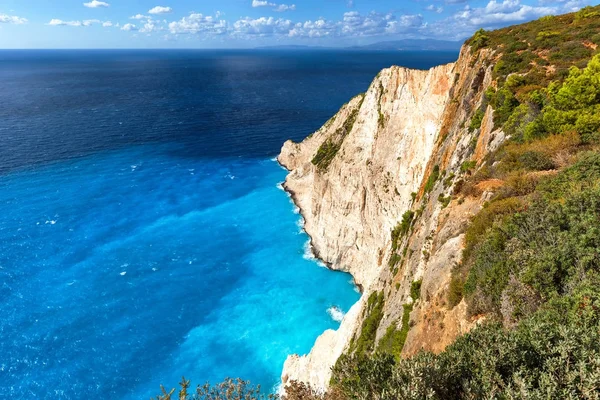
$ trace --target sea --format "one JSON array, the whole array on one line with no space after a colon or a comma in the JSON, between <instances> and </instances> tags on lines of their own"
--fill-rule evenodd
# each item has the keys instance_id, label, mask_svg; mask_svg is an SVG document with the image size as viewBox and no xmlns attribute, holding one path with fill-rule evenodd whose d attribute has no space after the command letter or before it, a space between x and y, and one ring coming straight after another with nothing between
<instances>
[{"instance_id":1,"label":"sea","mask_svg":"<svg viewBox=\"0 0 600 400\"><path fill-rule=\"evenodd\" d=\"M185 376L193 385L239 377L260 386L265 394L277 389L284 361L290 353L307 354L320 333L338 327L342 317L360 297L350 275L329 270L312 256L298 211L281 187L287 173L274 160L285 140L299 141L317 129L354 95L365 91L379 70L392 64L424 69L456 60L456 52L375 52L308 50L0 50L0 399L147 399L160 393L160 384L172 389Z\"/></svg>"}]
</instances>

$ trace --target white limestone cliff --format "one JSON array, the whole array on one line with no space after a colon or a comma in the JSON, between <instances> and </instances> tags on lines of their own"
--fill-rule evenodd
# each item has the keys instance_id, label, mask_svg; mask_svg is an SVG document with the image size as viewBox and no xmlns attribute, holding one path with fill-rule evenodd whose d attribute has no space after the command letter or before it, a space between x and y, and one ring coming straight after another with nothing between
<instances>
[{"instance_id":1,"label":"white limestone cliff","mask_svg":"<svg viewBox=\"0 0 600 400\"><path fill-rule=\"evenodd\" d=\"M286 142L277 160L290 171L284 185L302 212L315 254L333 269L349 272L363 291L361 299L346 315L337 331L328 331L319 337L310 353L304 356L292 355L286 361L282 377L284 384L292 380L303 381L320 390L326 390L331 374L331 368L361 327L366 300L372 292L383 290L386 298L384 313L378 332L378 339L390 324L399 320L412 280L422 278L425 297L416 304L412 316L414 323L405 346L405 353L410 354L421 348L439 350L458 335L470 329L472 322L466 320L463 303L449 312L442 303L448 285L452 263L461 255L463 226L481 205L481 199L464 199L460 205L454 201L444 210L436 198L448 192L446 185L437 185L431 194L423 194L423 185L435 164L449 173L459 172L461 163L475 154L471 144L473 135L464 125L483 100L483 90L491 82L491 69L486 59L493 56L482 51L480 59L473 60L469 48L463 48L458 62L422 71L393 66L380 72L364 95L355 97L318 131L300 143ZM404 245L411 250L396 269L387 264L392 254L390 233L402 218L403 213L415 207L417 202L421 207L421 213ZM483 127L476 132L480 142L476 147L478 159L482 159L490 148L498 145L504 139L500 132L494 132L489 109ZM333 143L338 146L329 164L312 163L319 149ZM433 312L441 322L433 329L429 324Z\"/></svg>"}]
</instances>

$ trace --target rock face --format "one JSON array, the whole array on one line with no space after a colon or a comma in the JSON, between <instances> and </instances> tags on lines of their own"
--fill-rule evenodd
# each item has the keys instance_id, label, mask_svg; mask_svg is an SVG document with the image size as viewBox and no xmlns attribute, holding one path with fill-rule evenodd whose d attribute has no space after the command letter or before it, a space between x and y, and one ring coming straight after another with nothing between
<instances>
[{"instance_id":1,"label":"rock face","mask_svg":"<svg viewBox=\"0 0 600 400\"><path fill-rule=\"evenodd\" d=\"M355 335L359 334L366 300L373 291L385 291L384 315L376 337L381 337L388 327L401 321L404 302L408 302L411 282L422 278L422 295L411 313L411 328L403 353L412 354L422 348L438 352L475 323L466 319L464 303L449 311L445 300L452 267L460 258L464 228L471 216L480 209L483 197L454 200L446 207L438 199L448 196L459 179L463 162L472 159L481 163L489 151L503 142L504 134L493 131L493 110L487 109L481 129L469 130L470 118L482 106L484 89L491 83L491 54L482 51L478 59L472 59L470 48L463 48L458 62L422 71L393 67L381 71L365 94L355 97L318 131L300 143L286 142L277 160L290 171L284 186L293 196L305 219L305 230L311 236L314 253L332 268L349 272L363 291L361 299L346 315L338 331L328 331L318 338L310 354L303 356L291 355L285 363L282 381L295 380L306 382L321 390L326 390L331 375L330 369ZM391 232L409 209L417 215L410 233L402 240L397 250L393 250ZM444 176L425 190L425 183L434 170L443 171Z\"/></svg>"}]
</instances>

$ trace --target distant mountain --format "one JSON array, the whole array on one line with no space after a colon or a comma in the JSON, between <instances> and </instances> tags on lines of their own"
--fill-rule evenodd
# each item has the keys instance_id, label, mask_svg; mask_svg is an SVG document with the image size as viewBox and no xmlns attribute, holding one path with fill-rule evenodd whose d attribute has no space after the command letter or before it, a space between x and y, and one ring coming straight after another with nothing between
<instances>
[{"instance_id":1,"label":"distant mountain","mask_svg":"<svg viewBox=\"0 0 600 400\"><path fill-rule=\"evenodd\" d=\"M345 47L330 47L318 46L296 45L281 45L257 47L257 49L268 50L357 50L380 51L459 51L463 42L461 41L448 41L425 39L407 39L403 40L378 42L368 45Z\"/></svg>"},{"instance_id":2,"label":"distant mountain","mask_svg":"<svg viewBox=\"0 0 600 400\"><path fill-rule=\"evenodd\" d=\"M463 43L462 41L446 41L426 39L404 39L406 40L389 41L379 42L362 46L355 46L348 48L354 50L364 50L387 51L405 51L409 50L414 51L459 51Z\"/></svg>"},{"instance_id":3,"label":"distant mountain","mask_svg":"<svg viewBox=\"0 0 600 400\"><path fill-rule=\"evenodd\" d=\"M265 50L310 50L329 49L333 49L329 47L316 46L298 45L274 45L272 46L263 46L257 47L254 49Z\"/></svg>"}]
</instances>

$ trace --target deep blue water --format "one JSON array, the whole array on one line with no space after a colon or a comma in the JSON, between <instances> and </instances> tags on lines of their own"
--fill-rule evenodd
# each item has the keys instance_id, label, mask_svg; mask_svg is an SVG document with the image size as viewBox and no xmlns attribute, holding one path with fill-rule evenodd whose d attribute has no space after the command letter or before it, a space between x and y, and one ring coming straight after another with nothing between
<instances>
[{"instance_id":1,"label":"deep blue water","mask_svg":"<svg viewBox=\"0 0 600 400\"><path fill-rule=\"evenodd\" d=\"M157 394L160 383L173 387L184 373L196 383L237 375L270 389L276 385L287 354L308 352L316 337L325 329L338 327L331 310L347 311L359 297L348 275L329 271L306 256L307 236L300 230L300 218L286 194L277 187L286 174L272 159L288 137L298 141L322 125L347 99L366 89L379 69L394 64L424 68L454 60L457 54L255 51L0 51L0 394L15 399L141 399Z\"/></svg>"}]
</instances>

